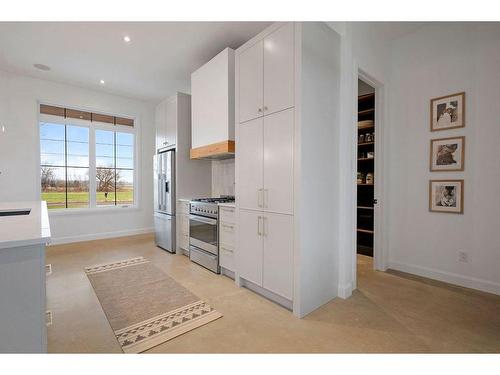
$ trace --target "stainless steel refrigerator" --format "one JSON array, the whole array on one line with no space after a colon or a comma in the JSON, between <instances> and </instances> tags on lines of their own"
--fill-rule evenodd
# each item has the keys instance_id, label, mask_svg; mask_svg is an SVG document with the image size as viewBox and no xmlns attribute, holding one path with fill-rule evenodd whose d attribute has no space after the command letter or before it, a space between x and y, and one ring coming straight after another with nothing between
<instances>
[{"instance_id":1,"label":"stainless steel refrigerator","mask_svg":"<svg viewBox=\"0 0 500 375\"><path fill-rule=\"evenodd\" d=\"M175 208L176 204L175 193L175 150L171 149L154 155L154 215L155 241L156 245L171 253L176 253L176 227Z\"/></svg>"}]
</instances>

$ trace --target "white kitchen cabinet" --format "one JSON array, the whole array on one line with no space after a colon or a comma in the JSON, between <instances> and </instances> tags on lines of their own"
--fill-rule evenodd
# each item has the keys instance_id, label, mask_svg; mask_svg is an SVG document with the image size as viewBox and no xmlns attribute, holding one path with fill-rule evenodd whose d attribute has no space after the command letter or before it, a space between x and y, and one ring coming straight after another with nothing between
<instances>
[{"instance_id":1,"label":"white kitchen cabinet","mask_svg":"<svg viewBox=\"0 0 500 375\"><path fill-rule=\"evenodd\" d=\"M254 119L263 115L263 97L264 93L263 88L263 41L258 41L240 54L239 59L239 68L237 74L239 78L239 123Z\"/></svg>"},{"instance_id":2,"label":"white kitchen cabinet","mask_svg":"<svg viewBox=\"0 0 500 375\"><path fill-rule=\"evenodd\" d=\"M288 300L292 300L293 280L293 216L280 214L266 213L250 210L240 210L239 217L240 234L238 248L238 266L239 276Z\"/></svg>"},{"instance_id":3,"label":"white kitchen cabinet","mask_svg":"<svg viewBox=\"0 0 500 375\"><path fill-rule=\"evenodd\" d=\"M239 136L237 157L237 161L239 166L238 183L238 195L239 207L247 209L262 209L263 203L263 159L264 155L263 144L263 118L258 118L239 125Z\"/></svg>"},{"instance_id":4,"label":"white kitchen cabinet","mask_svg":"<svg viewBox=\"0 0 500 375\"><path fill-rule=\"evenodd\" d=\"M263 238L262 233L263 227L262 212L240 209L239 213L238 228L239 238L237 250L237 267L239 276L260 286L262 285L263 269Z\"/></svg>"},{"instance_id":5,"label":"white kitchen cabinet","mask_svg":"<svg viewBox=\"0 0 500 375\"><path fill-rule=\"evenodd\" d=\"M293 23L287 23L264 38L263 44L264 54L263 52L264 95L263 108L264 116L294 106L294 32Z\"/></svg>"},{"instance_id":6,"label":"white kitchen cabinet","mask_svg":"<svg viewBox=\"0 0 500 375\"><path fill-rule=\"evenodd\" d=\"M180 223L181 234L189 235L189 215L183 214L181 214L181 218Z\"/></svg>"},{"instance_id":7,"label":"white kitchen cabinet","mask_svg":"<svg viewBox=\"0 0 500 375\"><path fill-rule=\"evenodd\" d=\"M47 353L46 302L46 245L51 239L51 233L46 201L35 201L33 202L0 202L0 211L29 211L27 215L5 216L0 216L0 353ZM62 319L58 324L63 324Z\"/></svg>"},{"instance_id":8,"label":"white kitchen cabinet","mask_svg":"<svg viewBox=\"0 0 500 375\"><path fill-rule=\"evenodd\" d=\"M155 112L155 124L156 134L155 151L162 148L166 147L166 100L157 105Z\"/></svg>"},{"instance_id":9,"label":"white kitchen cabinet","mask_svg":"<svg viewBox=\"0 0 500 375\"><path fill-rule=\"evenodd\" d=\"M176 143L177 130L178 112L178 106L179 102L176 97L175 97L167 101L166 106L166 112L165 135L165 141L167 142L166 146L175 145Z\"/></svg>"},{"instance_id":10,"label":"white kitchen cabinet","mask_svg":"<svg viewBox=\"0 0 500 375\"><path fill-rule=\"evenodd\" d=\"M230 206L221 204L220 206L219 204L219 216L220 222L225 223L233 224L236 223L235 210L235 209L234 205Z\"/></svg>"},{"instance_id":11,"label":"white kitchen cabinet","mask_svg":"<svg viewBox=\"0 0 500 375\"><path fill-rule=\"evenodd\" d=\"M294 154L293 150L294 144L294 112L293 108L260 118L255 119L239 125L239 145L237 158L239 165L238 183L239 187L238 201L241 208L293 214L293 168Z\"/></svg>"},{"instance_id":12,"label":"white kitchen cabinet","mask_svg":"<svg viewBox=\"0 0 500 375\"><path fill-rule=\"evenodd\" d=\"M176 217L177 219L177 247L181 253L187 254L189 251L189 211L190 201L186 199L179 199L177 203L177 213Z\"/></svg>"},{"instance_id":13,"label":"white kitchen cabinet","mask_svg":"<svg viewBox=\"0 0 500 375\"><path fill-rule=\"evenodd\" d=\"M294 112L293 108L264 117L264 130L263 141L264 145L263 168L263 189L264 193L263 202L264 210L268 211L293 214L293 181L294 173L293 169L294 155Z\"/></svg>"},{"instance_id":14,"label":"white kitchen cabinet","mask_svg":"<svg viewBox=\"0 0 500 375\"><path fill-rule=\"evenodd\" d=\"M266 213L263 216L263 248L263 276L262 287L291 301L293 294L293 216L280 214Z\"/></svg>"},{"instance_id":15,"label":"white kitchen cabinet","mask_svg":"<svg viewBox=\"0 0 500 375\"><path fill-rule=\"evenodd\" d=\"M189 234L187 234L181 233L179 239L179 244L178 246L181 250L184 255L188 254L189 252Z\"/></svg>"},{"instance_id":16,"label":"white kitchen cabinet","mask_svg":"<svg viewBox=\"0 0 500 375\"><path fill-rule=\"evenodd\" d=\"M156 139L156 150L171 146L176 144L177 132L178 101L176 95L174 97L166 99L157 105L155 113Z\"/></svg>"},{"instance_id":17,"label":"white kitchen cabinet","mask_svg":"<svg viewBox=\"0 0 500 375\"><path fill-rule=\"evenodd\" d=\"M219 263L221 267L232 272L235 272L236 227L235 206L224 205L219 205Z\"/></svg>"},{"instance_id":18,"label":"white kitchen cabinet","mask_svg":"<svg viewBox=\"0 0 500 375\"><path fill-rule=\"evenodd\" d=\"M338 116L340 101L338 94L341 81L341 36L322 22L286 23L278 22L268 27L236 50L236 141L236 190L237 228L235 281L237 285L246 287L293 310L296 316L303 317L336 296L341 285L352 285L352 280L344 276L342 284L336 276L338 250L330 231L321 228L335 228L336 217L331 210L316 210L326 202L336 208L338 198L332 195L340 173L335 163L335 130L341 126ZM303 191L312 194L296 194L294 186L300 186ZM295 215L296 201L300 206L300 215ZM262 115L257 111L262 104ZM294 238L309 239L300 242ZM324 247L325 242L335 245Z\"/></svg>"},{"instance_id":19,"label":"white kitchen cabinet","mask_svg":"<svg viewBox=\"0 0 500 375\"><path fill-rule=\"evenodd\" d=\"M239 119L240 123L265 115L271 114L294 106L294 32L293 23L286 23L279 28L251 46L241 52L238 59L239 67L237 74L239 82Z\"/></svg>"}]
</instances>

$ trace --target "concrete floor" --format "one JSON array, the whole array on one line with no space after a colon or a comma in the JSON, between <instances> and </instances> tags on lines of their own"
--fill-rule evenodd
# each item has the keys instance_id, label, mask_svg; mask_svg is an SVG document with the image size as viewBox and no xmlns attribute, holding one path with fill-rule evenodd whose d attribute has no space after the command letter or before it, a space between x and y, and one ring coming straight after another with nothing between
<instances>
[{"instance_id":1,"label":"concrete floor","mask_svg":"<svg viewBox=\"0 0 500 375\"><path fill-rule=\"evenodd\" d=\"M185 256L169 254L155 247L151 234L114 239L94 241L48 247L47 262L52 264L53 272L47 279L47 304L53 315L53 323L48 329L48 350L53 353L99 353L121 353L120 348L89 282L83 271L84 266L143 256L154 261L157 266L223 314L224 317L149 350L155 353L203 353L258 352L263 353L310 352L500 352L500 297L400 273L373 271L371 258L360 256L358 260L358 290L347 300L337 299L323 306L303 319L297 319L290 312L244 288L237 288L231 279L216 275L191 262Z\"/></svg>"}]
</instances>

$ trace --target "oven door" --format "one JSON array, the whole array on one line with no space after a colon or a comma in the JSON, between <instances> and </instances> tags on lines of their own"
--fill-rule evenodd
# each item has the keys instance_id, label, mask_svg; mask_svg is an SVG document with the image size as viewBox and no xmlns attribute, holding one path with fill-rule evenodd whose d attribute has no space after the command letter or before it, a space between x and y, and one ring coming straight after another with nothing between
<instances>
[{"instance_id":1,"label":"oven door","mask_svg":"<svg viewBox=\"0 0 500 375\"><path fill-rule=\"evenodd\" d=\"M194 215L190 214L189 220L190 245L197 247L218 256L218 241L217 220L215 219Z\"/></svg>"}]
</instances>

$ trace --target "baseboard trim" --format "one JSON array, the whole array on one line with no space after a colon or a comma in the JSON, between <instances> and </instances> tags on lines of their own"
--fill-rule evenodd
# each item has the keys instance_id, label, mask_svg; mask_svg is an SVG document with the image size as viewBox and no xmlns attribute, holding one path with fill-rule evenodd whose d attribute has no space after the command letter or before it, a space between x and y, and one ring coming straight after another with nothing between
<instances>
[{"instance_id":1,"label":"baseboard trim","mask_svg":"<svg viewBox=\"0 0 500 375\"><path fill-rule=\"evenodd\" d=\"M235 273L232 271L223 267L220 267L221 275L223 275L230 278L230 279L235 280Z\"/></svg>"},{"instance_id":2,"label":"baseboard trim","mask_svg":"<svg viewBox=\"0 0 500 375\"><path fill-rule=\"evenodd\" d=\"M393 262L389 262L389 268L394 270L412 274L464 287L495 294L500 296L500 283L497 283L486 280L461 275L454 273L447 272L430 268L392 261Z\"/></svg>"},{"instance_id":3,"label":"baseboard trim","mask_svg":"<svg viewBox=\"0 0 500 375\"><path fill-rule=\"evenodd\" d=\"M337 296L340 298L345 299L349 298L352 294L353 289L352 284L353 283L349 283L347 284L338 286L338 291Z\"/></svg>"},{"instance_id":4,"label":"baseboard trim","mask_svg":"<svg viewBox=\"0 0 500 375\"><path fill-rule=\"evenodd\" d=\"M293 308L293 303L289 300L268 290L253 283L245 279L240 277L241 286L246 288L279 305L291 311Z\"/></svg>"},{"instance_id":5,"label":"baseboard trim","mask_svg":"<svg viewBox=\"0 0 500 375\"><path fill-rule=\"evenodd\" d=\"M75 236L57 237L52 237L50 244L53 245L66 244L70 243L87 241L105 239L122 237L150 233L154 232L154 228L145 228L119 231L90 234L79 235Z\"/></svg>"}]
</instances>

